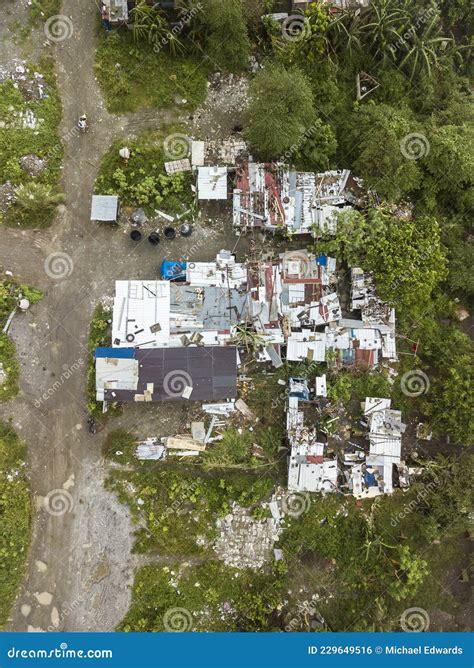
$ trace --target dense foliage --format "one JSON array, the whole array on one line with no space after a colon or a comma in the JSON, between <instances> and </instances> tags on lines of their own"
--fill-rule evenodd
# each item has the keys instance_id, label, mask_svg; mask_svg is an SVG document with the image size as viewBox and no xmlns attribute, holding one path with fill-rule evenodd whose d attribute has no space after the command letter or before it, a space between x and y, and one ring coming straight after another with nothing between
<instances>
[{"instance_id":1,"label":"dense foliage","mask_svg":"<svg viewBox=\"0 0 474 668\"><path fill-rule=\"evenodd\" d=\"M10 426L4 423L0 423L0 629L6 622L24 572L30 536L31 509L29 491L29 485L25 468L26 449L24 444Z\"/></svg>"}]
</instances>

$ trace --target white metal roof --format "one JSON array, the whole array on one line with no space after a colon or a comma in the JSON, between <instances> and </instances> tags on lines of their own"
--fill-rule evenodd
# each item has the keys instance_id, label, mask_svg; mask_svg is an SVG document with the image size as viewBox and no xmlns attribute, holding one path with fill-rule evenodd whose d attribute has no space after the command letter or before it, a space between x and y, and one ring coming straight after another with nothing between
<instances>
[{"instance_id":1,"label":"white metal roof","mask_svg":"<svg viewBox=\"0 0 474 668\"><path fill-rule=\"evenodd\" d=\"M338 470L336 461L326 461L320 464L305 463L301 464L292 463L290 459L288 486L289 491L326 492L330 492L335 491L337 480Z\"/></svg>"},{"instance_id":2,"label":"white metal roof","mask_svg":"<svg viewBox=\"0 0 474 668\"><path fill-rule=\"evenodd\" d=\"M220 167L216 166L208 167L202 166L198 168L198 179L197 183L198 197L201 200L223 200L227 199L227 167Z\"/></svg>"},{"instance_id":3,"label":"white metal roof","mask_svg":"<svg viewBox=\"0 0 474 668\"><path fill-rule=\"evenodd\" d=\"M170 285L169 281L148 280L136 281L116 281L115 287L116 291L114 300L112 330L112 346L117 347L142 347L147 348L168 346L170 337Z\"/></svg>"},{"instance_id":4,"label":"white metal roof","mask_svg":"<svg viewBox=\"0 0 474 668\"><path fill-rule=\"evenodd\" d=\"M93 221L114 222L117 220L118 208L118 203L119 199L118 196L105 195L92 195L91 214L90 219Z\"/></svg>"},{"instance_id":5,"label":"white metal roof","mask_svg":"<svg viewBox=\"0 0 474 668\"><path fill-rule=\"evenodd\" d=\"M99 357L96 360L96 387L98 400L103 400L103 391L107 389L128 390L132 391L137 389L139 370L138 360L132 359L110 358Z\"/></svg>"},{"instance_id":6,"label":"white metal roof","mask_svg":"<svg viewBox=\"0 0 474 668\"><path fill-rule=\"evenodd\" d=\"M326 345L326 335L323 333L314 333L308 330L304 330L301 332L292 332L288 338L287 347L287 359L291 361L297 361L306 358L316 361L325 361Z\"/></svg>"}]
</instances>

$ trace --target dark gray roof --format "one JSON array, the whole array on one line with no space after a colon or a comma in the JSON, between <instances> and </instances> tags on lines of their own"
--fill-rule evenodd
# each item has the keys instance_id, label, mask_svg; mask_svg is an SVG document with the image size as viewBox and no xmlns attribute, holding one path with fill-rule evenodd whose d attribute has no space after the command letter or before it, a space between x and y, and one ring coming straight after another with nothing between
<instances>
[{"instance_id":1,"label":"dark gray roof","mask_svg":"<svg viewBox=\"0 0 474 668\"><path fill-rule=\"evenodd\" d=\"M207 400L217 401L236 397L237 357L235 347L202 347L146 349L135 349L135 358L139 363L139 379L136 391L122 390L105 390L105 399L112 401L135 401L135 394L144 394L148 384L153 383L152 401L185 400L182 395L186 386L193 388L188 400L208 401Z\"/></svg>"}]
</instances>

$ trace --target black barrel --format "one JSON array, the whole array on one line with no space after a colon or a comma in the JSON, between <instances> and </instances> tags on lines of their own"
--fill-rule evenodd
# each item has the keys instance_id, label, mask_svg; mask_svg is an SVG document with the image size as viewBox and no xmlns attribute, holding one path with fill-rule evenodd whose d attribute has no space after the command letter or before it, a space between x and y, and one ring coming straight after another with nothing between
<instances>
[{"instance_id":1,"label":"black barrel","mask_svg":"<svg viewBox=\"0 0 474 668\"><path fill-rule=\"evenodd\" d=\"M142 236L141 232L137 230L132 230L130 233L130 238L135 242L137 242L141 240Z\"/></svg>"},{"instance_id":2,"label":"black barrel","mask_svg":"<svg viewBox=\"0 0 474 668\"><path fill-rule=\"evenodd\" d=\"M171 227L166 227L164 230L164 235L166 239L171 240L175 238L176 236L176 232L175 228Z\"/></svg>"},{"instance_id":3,"label":"black barrel","mask_svg":"<svg viewBox=\"0 0 474 668\"><path fill-rule=\"evenodd\" d=\"M159 236L156 232L153 232L148 236L148 240L150 244L154 246L158 245L160 241L160 237Z\"/></svg>"}]
</instances>

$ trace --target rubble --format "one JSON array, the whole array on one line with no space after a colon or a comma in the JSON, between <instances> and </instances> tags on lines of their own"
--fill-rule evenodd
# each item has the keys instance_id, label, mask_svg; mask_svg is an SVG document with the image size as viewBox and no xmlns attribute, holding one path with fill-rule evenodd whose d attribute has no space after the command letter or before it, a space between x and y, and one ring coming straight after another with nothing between
<instances>
[{"instance_id":1,"label":"rubble","mask_svg":"<svg viewBox=\"0 0 474 668\"><path fill-rule=\"evenodd\" d=\"M23 170L31 176L37 176L46 168L47 162L46 160L41 158L35 154L27 154L29 155L22 156L19 160L20 165Z\"/></svg>"},{"instance_id":2,"label":"rubble","mask_svg":"<svg viewBox=\"0 0 474 668\"><path fill-rule=\"evenodd\" d=\"M223 518L217 520L217 527L220 534L214 545L214 549L218 557L223 560L226 565L240 569L250 568L256 570L260 568L272 558L274 544L278 539L281 531L279 522L272 517L261 520L254 519L251 515L249 510L241 507L237 503L233 503L231 512Z\"/></svg>"}]
</instances>

